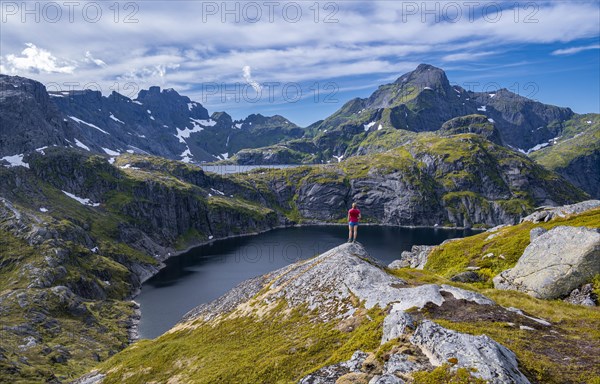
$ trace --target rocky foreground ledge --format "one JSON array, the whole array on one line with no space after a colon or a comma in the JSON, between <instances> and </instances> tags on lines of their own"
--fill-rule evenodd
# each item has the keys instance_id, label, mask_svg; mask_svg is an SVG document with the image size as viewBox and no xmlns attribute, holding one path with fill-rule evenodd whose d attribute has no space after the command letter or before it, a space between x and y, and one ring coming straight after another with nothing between
<instances>
[{"instance_id":1,"label":"rocky foreground ledge","mask_svg":"<svg viewBox=\"0 0 600 384\"><path fill-rule=\"evenodd\" d=\"M176 362L167 366L165 374L178 377L179 382L204 382L202 365L189 362L195 360L212 359L205 356L191 356L182 351L172 350L176 339L184 345L199 332L220 332L220 328L232 320L247 319L273 327L273 320L299 310L315 315L308 320L316 327L321 323L335 324L335 329L350 333L361 324L375 321L369 315L371 310L383 309L383 319L377 327L377 344L390 350L382 361L372 353L355 350L350 360L327 365L317 364L311 373L295 380L302 384L318 384L346 382L377 384L411 382L413 374L433 371L435 367L446 366L452 373L461 368L472 376L490 383L530 383L521 370L515 354L509 349L485 335L474 336L445 328L435 320L470 317L477 318L498 318L522 329L550 331L553 325L542 319L534 318L515 308L505 308L479 293L443 284L412 285L393 275L381 264L369 256L363 246L355 243L341 245L311 259L299 262L259 277L245 281L217 300L198 307L188 313L181 322L165 335L149 344L164 352L166 346ZM116 382L132 375L144 376L145 372L154 372L147 378L159 378L161 373L150 361L137 360L137 354L153 353L144 346L135 346L121 353L116 361L109 360L102 368L81 379L78 383ZM225 333L218 342L226 343L230 334ZM177 358L185 355L185 365ZM291 353L281 348L283 356ZM302 349L300 344L290 350ZM270 348L277 349L279 345L275 344Z\"/></svg>"}]
</instances>

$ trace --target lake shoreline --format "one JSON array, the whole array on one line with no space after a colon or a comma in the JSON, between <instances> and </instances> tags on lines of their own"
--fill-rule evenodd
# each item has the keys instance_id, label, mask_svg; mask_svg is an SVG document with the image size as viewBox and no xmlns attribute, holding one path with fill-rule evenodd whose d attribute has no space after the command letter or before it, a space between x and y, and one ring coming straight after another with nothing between
<instances>
[{"instance_id":1,"label":"lake shoreline","mask_svg":"<svg viewBox=\"0 0 600 384\"><path fill-rule=\"evenodd\" d=\"M205 241L197 242L183 249L167 254L167 257L160 261L160 265L142 278L140 278L140 285L131 296L129 300L133 303L135 309L128 328L129 342L131 344L140 339L139 330L139 324L142 316L141 311L140 304L134 300L141 294L143 284L157 274L168 265L165 262L169 259L180 256L196 248L222 241L246 237L253 237L279 229L298 228L314 226L333 227L347 227L347 223L315 222L308 222L290 225L282 225L263 230L216 238ZM461 230L484 231L484 229L476 229L464 227L420 226L391 225L372 223L362 223L361 226L366 227L386 227L393 228L445 230ZM346 232L341 230L340 244L345 242L346 238Z\"/></svg>"}]
</instances>

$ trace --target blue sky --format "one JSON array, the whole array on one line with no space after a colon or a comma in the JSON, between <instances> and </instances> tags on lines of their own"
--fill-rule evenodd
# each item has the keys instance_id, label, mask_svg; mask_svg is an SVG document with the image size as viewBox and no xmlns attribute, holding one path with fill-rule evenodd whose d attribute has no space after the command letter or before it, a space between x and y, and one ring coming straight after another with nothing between
<instances>
[{"instance_id":1,"label":"blue sky","mask_svg":"<svg viewBox=\"0 0 600 384\"><path fill-rule=\"evenodd\" d=\"M0 72L33 78L46 84L49 89L92 88L109 95L112 89L134 98L138 90L154 85L173 88L206 106L210 112L225 110L236 118L242 118L251 113L280 114L303 126L328 116L352 97L367 97L380 85L390 82L421 63L430 63L446 70L451 83L476 90L491 90L499 86L545 103L571 107L575 112L600 112L600 5L599 1L479 1L477 7L466 1L417 1L257 2L164 1L120 2L81 2L71 7L68 2L1 2Z\"/></svg>"}]
</instances>

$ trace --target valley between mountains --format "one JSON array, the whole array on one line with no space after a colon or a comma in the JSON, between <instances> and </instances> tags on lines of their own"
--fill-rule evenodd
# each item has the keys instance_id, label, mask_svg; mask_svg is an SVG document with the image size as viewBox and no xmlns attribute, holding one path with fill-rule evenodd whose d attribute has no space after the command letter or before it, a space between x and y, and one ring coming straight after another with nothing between
<instances>
[{"instance_id":1,"label":"valley between mountains","mask_svg":"<svg viewBox=\"0 0 600 384\"><path fill-rule=\"evenodd\" d=\"M392 83L380 86L369 98L350 100L331 116L302 128L283 117L254 114L237 121L225 112L210 113L201 105L171 89L149 88L131 99L114 92L107 97L93 91L48 92L40 82L0 74L0 383L68 383L86 375L79 383L411 383L600 383L600 309L600 238L600 114L576 114L568 108L546 105L501 89L493 93L475 93L451 84L443 70L424 63ZM220 299L191 311L175 328L154 340L135 341L135 325L140 314L134 299L144 281L156 273L166 259L194 246L229 237L306 224L344 224L350 203L357 202L365 216L365 224L481 228L481 234L400 254L395 265L380 265L361 244L344 244L325 253L242 283ZM219 174L203 170L204 163L260 166L246 173ZM287 168L260 168L272 164L295 165Z\"/></svg>"}]
</instances>

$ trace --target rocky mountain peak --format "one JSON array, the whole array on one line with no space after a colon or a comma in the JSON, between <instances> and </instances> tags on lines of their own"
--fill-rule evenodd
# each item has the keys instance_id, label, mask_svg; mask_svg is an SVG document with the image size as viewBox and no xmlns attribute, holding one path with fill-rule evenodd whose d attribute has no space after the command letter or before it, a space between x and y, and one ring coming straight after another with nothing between
<instances>
[{"instance_id":1,"label":"rocky mountain peak","mask_svg":"<svg viewBox=\"0 0 600 384\"><path fill-rule=\"evenodd\" d=\"M51 99L64 98L69 94L57 93L49 94L44 85L37 81L17 76L0 75L0 156L18 154L44 146L57 145L66 145L74 135L73 127L65 121Z\"/></svg>"},{"instance_id":2,"label":"rocky mountain peak","mask_svg":"<svg viewBox=\"0 0 600 384\"><path fill-rule=\"evenodd\" d=\"M211 119L217 122L218 125L226 126L230 127L233 123L233 119L232 118L228 113L224 112L215 112L211 115Z\"/></svg>"},{"instance_id":3,"label":"rocky mountain peak","mask_svg":"<svg viewBox=\"0 0 600 384\"><path fill-rule=\"evenodd\" d=\"M414 71L406 73L396 80L395 84L402 85L410 84L418 87L419 89L423 89L427 87L434 89L445 89L451 86L445 72L441 69L428 64L420 64Z\"/></svg>"}]
</instances>

